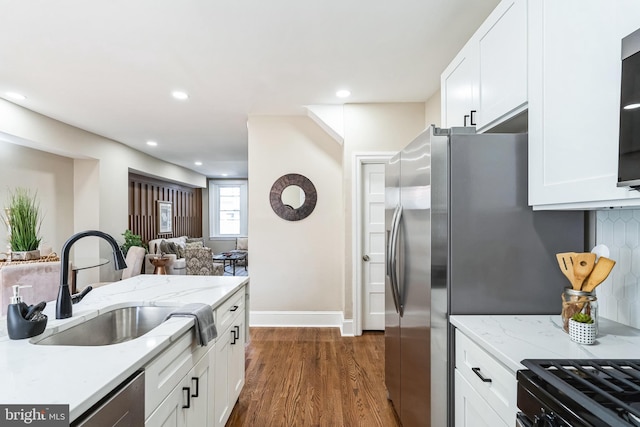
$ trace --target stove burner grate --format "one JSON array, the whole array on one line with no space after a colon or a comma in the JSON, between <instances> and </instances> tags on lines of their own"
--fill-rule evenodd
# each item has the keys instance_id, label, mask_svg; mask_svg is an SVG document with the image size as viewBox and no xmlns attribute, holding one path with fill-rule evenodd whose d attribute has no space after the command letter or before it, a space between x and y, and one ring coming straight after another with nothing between
<instances>
[{"instance_id":1,"label":"stove burner grate","mask_svg":"<svg viewBox=\"0 0 640 427\"><path fill-rule=\"evenodd\" d=\"M640 360L624 360L620 359L606 360L581 359L573 360L556 360L526 359L521 362L541 379L551 384L567 397L586 408L599 418L613 425L623 419L630 422L635 426L640 418Z\"/></svg>"}]
</instances>

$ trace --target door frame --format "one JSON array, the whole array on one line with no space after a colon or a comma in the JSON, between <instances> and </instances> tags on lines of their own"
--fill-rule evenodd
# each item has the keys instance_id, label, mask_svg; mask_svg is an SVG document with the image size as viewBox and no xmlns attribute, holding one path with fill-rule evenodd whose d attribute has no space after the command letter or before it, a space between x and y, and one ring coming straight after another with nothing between
<instances>
[{"instance_id":1,"label":"door frame","mask_svg":"<svg viewBox=\"0 0 640 427\"><path fill-rule=\"evenodd\" d=\"M352 306L353 332L354 336L358 336L362 335L362 305L363 277L361 269L362 246L363 204L361 191L362 187L362 175L364 164L387 163L398 152L379 152L359 152L353 153L352 160L352 196L351 200L352 204L352 272Z\"/></svg>"}]
</instances>

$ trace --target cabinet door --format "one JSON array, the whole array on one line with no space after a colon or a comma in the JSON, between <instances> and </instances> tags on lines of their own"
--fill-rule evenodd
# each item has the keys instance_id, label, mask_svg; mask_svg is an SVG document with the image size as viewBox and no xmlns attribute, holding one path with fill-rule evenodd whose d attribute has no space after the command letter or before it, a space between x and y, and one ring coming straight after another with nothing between
<instances>
[{"instance_id":1,"label":"cabinet door","mask_svg":"<svg viewBox=\"0 0 640 427\"><path fill-rule=\"evenodd\" d=\"M442 127L465 126L465 116L467 116L466 123L467 127L471 125L471 111L474 111L474 120L478 93L478 79L477 46L475 40L471 40L456 57L443 73L441 76L441 103Z\"/></svg>"},{"instance_id":2,"label":"cabinet door","mask_svg":"<svg viewBox=\"0 0 640 427\"><path fill-rule=\"evenodd\" d=\"M456 369L455 372L455 427L509 427L488 404Z\"/></svg>"},{"instance_id":3,"label":"cabinet door","mask_svg":"<svg viewBox=\"0 0 640 427\"><path fill-rule=\"evenodd\" d=\"M599 1L590 3L588 8L579 0L554 1L550 0L528 2L529 39L529 204L541 209L588 208L640 205L640 193L617 187L617 171L621 61L621 39L640 27L640 2L629 0L611 2Z\"/></svg>"},{"instance_id":4,"label":"cabinet door","mask_svg":"<svg viewBox=\"0 0 640 427\"><path fill-rule=\"evenodd\" d=\"M241 312L231 329L236 331L230 343L229 373L230 397L230 405L232 409L239 396L244 385L245 379L245 320L244 312Z\"/></svg>"},{"instance_id":5,"label":"cabinet door","mask_svg":"<svg viewBox=\"0 0 640 427\"><path fill-rule=\"evenodd\" d=\"M231 349L232 327L220 334L217 340L215 349L214 396L214 406L215 426L220 427L224 427L227 420L230 414L231 409L230 402L230 387L228 367L231 355Z\"/></svg>"},{"instance_id":6,"label":"cabinet door","mask_svg":"<svg viewBox=\"0 0 640 427\"><path fill-rule=\"evenodd\" d=\"M172 390L166 398L149 417L145 420L145 427L182 427L187 426L187 413L183 407L186 405L187 395L187 390L183 390L183 383L180 383Z\"/></svg>"},{"instance_id":7,"label":"cabinet door","mask_svg":"<svg viewBox=\"0 0 640 427\"><path fill-rule=\"evenodd\" d=\"M526 0L504 0L497 7L481 28L477 44L479 63L479 92L477 125L478 131L491 127L521 112L526 108L527 100L527 15Z\"/></svg>"},{"instance_id":8,"label":"cabinet door","mask_svg":"<svg viewBox=\"0 0 640 427\"><path fill-rule=\"evenodd\" d=\"M209 358L205 355L188 374L185 383L189 390L190 398L190 407L187 413L187 424L190 426L213 426L213 420L209 421L208 414L209 407L212 405L212 400L209 394L209 382L212 378L212 373L213 369L209 362ZM213 349L211 351L216 352Z\"/></svg>"}]
</instances>

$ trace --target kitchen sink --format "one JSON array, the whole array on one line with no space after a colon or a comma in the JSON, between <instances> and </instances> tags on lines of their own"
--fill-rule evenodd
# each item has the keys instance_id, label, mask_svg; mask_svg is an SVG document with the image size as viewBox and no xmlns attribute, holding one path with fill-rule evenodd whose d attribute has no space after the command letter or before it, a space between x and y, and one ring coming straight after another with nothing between
<instances>
[{"instance_id":1,"label":"kitchen sink","mask_svg":"<svg viewBox=\"0 0 640 427\"><path fill-rule=\"evenodd\" d=\"M128 341L140 337L162 323L168 314L178 307L146 306L132 306L114 309L103 313L80 324L54 334L36 342L37 345L97 346L111 345Z\"/></svg>"}]
</instances>

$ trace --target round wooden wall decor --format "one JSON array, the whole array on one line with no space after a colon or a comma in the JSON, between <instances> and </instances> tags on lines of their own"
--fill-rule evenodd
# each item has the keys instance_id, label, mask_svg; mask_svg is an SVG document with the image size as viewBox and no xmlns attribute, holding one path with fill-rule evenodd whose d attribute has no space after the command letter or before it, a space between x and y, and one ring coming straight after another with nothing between
<instances>
[{"instance_id":1,"label":"round wooden wall decor","mask_svg":"<svg viewBox=\"0 0 640 427\"><path fill-rule=\"evenodd\" d=\"M276 180L270 190L270 203L272 208L277 215L282 218L289 221L296 221L304 219L312 213L316 205L317 199L316 189L312 182L303 175L293 173L284 175ZM283 201L283 191L289 186L295 186L300 188L303 193L300 198L305 200L301 202L299 207L295 207L290 204Z\"/></svg>"}]
</instances>

